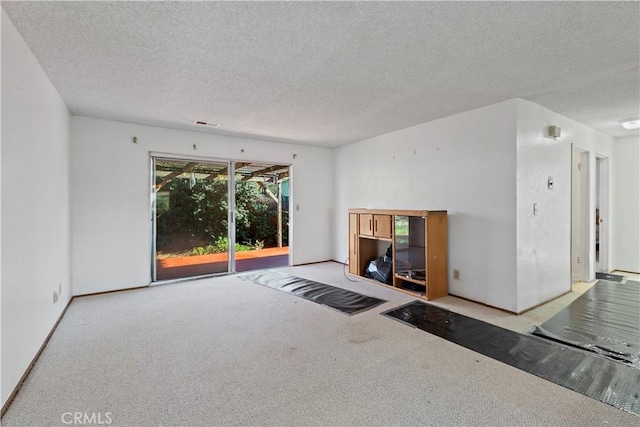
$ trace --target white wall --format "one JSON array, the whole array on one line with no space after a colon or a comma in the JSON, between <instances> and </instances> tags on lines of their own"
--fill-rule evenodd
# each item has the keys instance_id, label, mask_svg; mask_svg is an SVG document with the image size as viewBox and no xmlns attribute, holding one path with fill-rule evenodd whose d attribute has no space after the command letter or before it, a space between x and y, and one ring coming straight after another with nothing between
<instances>
[{"instance_id":1,"label":"white wall","mask_svg":"<svg viewBox=\"0 0 640 427\"><path fill-rule=\"evenodd\" d=\"M447 210L449 214L449 293L512 311L516 309L516 100L511 100L343 146L334 150L335 181L334 259L344 262L348 255L348 208L374 208ZM460 280L452 280L452 269L460 269Z\"/></svg>"},{"instance_id":2,"label":"white wall","mask_svg":"<svg viewBox=\"0 0 640 427\"><path fill-rule=\"evenodd\" d=\"M569 141L575 136L574 123L569 124L566 119L541 106L518 98L517 189L517 249L518 269L517 290L518 302L517 311L522 311L547 301L571 290L571 163L572 147ZM547 128L552 125L562 126L562 136L556 139L548 138ZM553 189L548 188L549 177L553 178ZM537 212L534 216L534 203L537 207Z\"/></svg>"},{"instance_id":3,"label":"white wall","mask_svg":"<svg viewBox=\"0 0 640 427\"><path fill-rule=\"evenodd\" d=\"M291 243L294 264L331 260L331 237L333 205L332 186L332 151L328 149L216 135L208 133L176 130L82 117L73 117L71 123L73 193L72 198L72 269L74 295L148 285L150 281L151 228L149 207L150 183L149 152L158 152L177 155L191 155L200 157L258 161L292 164L292 215L293 231ZM132 136L137 136L138 144L132 144Z\"/></svg>"},{"instance_id":4,"label":"white wall","mask_svg":"<svg viewBox=\"0 0 640 427\"><path fill-rule=\"evenodd\" d=\"M596 155L612 158L612 137L529 101L518 99L518 311L523 311L569 291L571 282L571 145L587 152L589 192L588 224L594 225L589 227L588 244L591 269L589 278L594 279L595 255ZM560 126L562 136L554 140L546 137L549 125ZM547 179L550 175L555 179L553 191L547 190ZM539 214L533 217L533 202L538 202Z\"/></svg>"},{"instance_id":5,"label":"white wall","mask_svg":"<svg viewBox=\"0 0 640 427\"><path fill-rule=\"evenodd\" d=\"M614 165L611 171L612 185L614 194L613 233L614 269L640 273L640 137L633 136L614 140L613 144L614 160Z\"/></svg>"},{"instance_id":6,"label":"white wall","mask_svg":"<svg viewBox=\"0 0 640 427\"><path fill-rule=\"evenodd\" d=\"M7 398L3 389L3 385L1 382L1 372L3 368L2 363L2 341L1 337L3 329L2 316L2 261L2 206L2 146L2 135L0 135L0 408L3 407ZM0 32L1 32L5 20L4 11L1 11ZM0 101L0 133L2 129L2 106ZM2 62L2 55L0 55L0 74L1 76ZM0 87L0 99L2 90ZM4 40L4 35L0 36ZM3 47L0 47L0 53L1 51Z\"/></svg>"},{"instance_id":7,"label":"white wall","mask_svg":"<svg viewBox=\"0 0 640 427\"><path fill-rule=\"evenodd\" d=\"M1 14L2 98L1 218L2 240L1 341L2 345L1 378L1 397L3 405L26 370L70 298L69 155L69 114L68 109L3 10ZM60 285L63 290L60 299L53 304L53 292L59 290Z\"/></svg>"}]
</instances>

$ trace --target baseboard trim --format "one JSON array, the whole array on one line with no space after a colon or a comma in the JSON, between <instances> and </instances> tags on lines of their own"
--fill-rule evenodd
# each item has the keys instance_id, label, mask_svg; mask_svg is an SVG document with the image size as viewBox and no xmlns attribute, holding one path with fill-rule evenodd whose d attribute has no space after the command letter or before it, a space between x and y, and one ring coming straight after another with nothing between
<instances>
[{"instance_id":1,"label":"baseboard trim","mask_svg":"<svg viewBox=\"0 0 640 427\"><path fill-rule=\"evenodd\" d=\"M623 270L615 269L617 270L613 270L612 273L613 275L613 272L617 272L633 274L640 274L640 272L636 272L627 270Z\"/></svg>"},{"instance_id":2,"label":"baseboard trim","mask_svg":"<svg viewBox=\"0 0 640 427\"><path fill-rule=\"evenodd\" d=\"M336 262L332 260L325 260L323 261L310 262L306 263L292 264L292 267L300 266L304 266L309 265L318 264L330 262Z\"/></svg>"},{"instance_id":3,"label":"baseboard trim","mask_svg":"<svg viewBox=\"0 0 640 427\"><path fill-rule=\"evenodd\" d=\"M66 312L72 301L74 300L75 296L72 296L67 303L65 307L54 324L52 328L29 365L5 403L0 410L0 418L4 416L6 412L11 405L34 366L42 353Z\"/></svg>"},{"instance_id":4,"label":"baseboard trim","mask_svg":"<svg viewBox=\"0 0 640 427\"><path fill-rule=\"evenodd\" d=\"M555 300L572 292L572 290L569 290L559 295L542 302L536 305L521 311L516 314L520 315L523 314L527 312L537 308L543 305Z\"/></svg>"},{"instance_id":5,"label":"baseboard trim","mask_svg":"<svg viewBox=\"0 0 640 427\"><path fill-rule=\"evenodd\" d=\"M449 295L458 298L481 305L515 315L521 315L536 308L537 308L554 300L568 294L572 292L571 290L563 293L559 295L549 299L536 305L526 309L518 312L516 311L509 310L484 303L473 300L450 293Z\"/></svg>"},{"instance_id":6,"label":"baseboard trim","mask_svg":"<svg viewBox=\"0 0 640 427\"><path fill-rule=\"evenodd\" d=\"M456 295L451 293L447 295L452 296L467 301L487 307L511 314L517 315L522 314L517 312L498 307L488 304L474 300Z\"/></svg>"},{"instance_id":7,"label":"baseboard trim","mask_svg":"<svg viewBox=\"0 0 640 427\"><path fill-rule=\"evenodd\" d=\"M89 293L85 294L75 295L74 298L75 298L100 295L113 293L127 291L133 290L142 289L150 287L149 285L146 285L142 286L134 287L119 289L104 291Z\"/></svg>"}]
</instances>

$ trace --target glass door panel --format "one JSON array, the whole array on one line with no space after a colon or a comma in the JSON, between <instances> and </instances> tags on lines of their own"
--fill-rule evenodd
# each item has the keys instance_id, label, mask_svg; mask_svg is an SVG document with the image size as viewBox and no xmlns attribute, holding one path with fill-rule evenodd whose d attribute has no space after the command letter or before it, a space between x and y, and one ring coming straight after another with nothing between
<instances>
[{"instance_id":1,"label":"glass door panel","mask_svg":"<svg viewBox=\"0 0 640 427\"><path fill-rule=\"evenodd\" d=\"M289 165L283 165L235 162L235 268L237 272L266 268L285 266L289 266L289 196L290 192Z\"/></svg>"},{"instance_id":2,"label":"glass door panel","mask_svg":"<svg viewBox=\"0 0 640 427\"><path fill-rule=\"evenodd\" d=\"M396 274L407 278L411 278L420 281L426 280L425 273L425 217L411 216L395 215L394 234L394 252L395 270Z\"/></svg>"},{"instance_id":3,"label":"glass door panel","mask_svg":"<svg viewBox=\"0 0 640 427\"><path fill-rule=\"evenodd\" d=\"M154 222L154 281L177 279L216 274L229 272L229 181L228 176L229 162L221 162L173 159L154 157L154 186L153 190Z\"/></svg>"}]
</instances>

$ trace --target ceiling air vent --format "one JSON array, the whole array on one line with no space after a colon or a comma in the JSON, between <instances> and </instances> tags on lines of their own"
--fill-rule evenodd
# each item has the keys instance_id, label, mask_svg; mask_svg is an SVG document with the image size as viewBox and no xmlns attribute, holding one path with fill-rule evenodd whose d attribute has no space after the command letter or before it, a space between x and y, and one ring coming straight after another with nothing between
<instances>
[{"instance_id":1,"label":"ceiling air vent","mask_svg":"<svg viewBox=\"0 0 640 427\"><path fill-rule=\"evenodd\" d=\"M194 122L194 124L202 126L217 128L221 125L220 124L205 122L207 121L200 121L198 120Z\"/></svg>"}]
</instances>

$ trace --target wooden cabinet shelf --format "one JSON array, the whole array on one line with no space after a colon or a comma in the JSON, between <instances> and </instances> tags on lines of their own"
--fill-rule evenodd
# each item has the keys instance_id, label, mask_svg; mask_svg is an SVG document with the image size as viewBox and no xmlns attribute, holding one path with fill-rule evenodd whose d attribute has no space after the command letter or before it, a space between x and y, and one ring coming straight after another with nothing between
<instances>
[{"instance_id":1,"label":"wooden cabinet shelf","mask_svg":"<svg viewBox=\"0 0 640 427\"><path fill-rule=\"evenodd\" d=\"M401 281L405 281L424 286L426 286L426 281L424 280L415 279L410 277L401 275L396 273L394 276L397 279Z\"/></svg>"},{"instance_id":2,"label":"wooden cabinet shelf","mask_svg":"<svg viewBox=\"0 0 640 427\"><path fill-rule=\"evenodd\" d=\"M359 238L363 239L376 240L390 242L392 242L392 238L390 237L381 237L365 235L359 235Z\"/></svg>"},{"instance_id":3,"label":"wooden cabinet shelf","mask_svg":"<svg viewBox=\"0 0 640 427\"><path fill-rule=\"evenodd\" d=\"M365 271L370 262L383 255L391 243L392 251L392 288L429 300L448 295L447 234L447 211L389 210L349 209L349 273L364 278Z\"/></svg>"}]
</instances>

